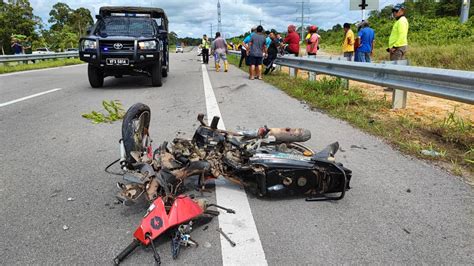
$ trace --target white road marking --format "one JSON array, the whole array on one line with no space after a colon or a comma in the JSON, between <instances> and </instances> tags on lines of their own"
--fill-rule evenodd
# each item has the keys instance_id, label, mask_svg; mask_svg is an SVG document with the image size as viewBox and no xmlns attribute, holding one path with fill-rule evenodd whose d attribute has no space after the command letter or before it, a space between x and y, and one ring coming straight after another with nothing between
<instances>
[{"instance_id":1,"label":"white road marking","mask_svg":"<svg viewBox=\"0 0 474 266\"><path fill-rule=\"evenodd\" d=\"M0 107L3 107L9 105L26 100L46 94L57 91L61 90L61 88L56 88L54 89L38 93L24 97L10 101L4 103L0 103Z\"/></svg>"},{"instance_id":2,"label":"white road marking","mask_svg":"<svg viewBox=\"0 0 474 266\"><path fill-rule=\"evenodd\" d=\"M68 68L73 67L82 66L85 64L78 64L74 65L64 66L48 68L31 70L14 72L12 73L0 74L0 78L3 77L11 76L16 75L25 74L35 72L45 71L52 70L56 70L64 68Z\"/></svg>"},{"instance_id":3,"label":"white road marking","mask_svg":"<svg viewBox=\"0 0 474 266\"><path fill-rule=\"evenodd\" d=\"M253 217L246 193L244 189L238 186L225 181L221 177L216 184L216 200L218 204L235 210L237 214L222 214L218 216L219 225L226 234L236 243L236 247L231 247L230 243L220 234L223 265L267 265L265 255ZM225 129L224 123L219 108L209 77L206 67L203 63L202 69L208 120L209 125L214 116L218 116L221 118L217 128Z\"/></svg>"}]
</instances>

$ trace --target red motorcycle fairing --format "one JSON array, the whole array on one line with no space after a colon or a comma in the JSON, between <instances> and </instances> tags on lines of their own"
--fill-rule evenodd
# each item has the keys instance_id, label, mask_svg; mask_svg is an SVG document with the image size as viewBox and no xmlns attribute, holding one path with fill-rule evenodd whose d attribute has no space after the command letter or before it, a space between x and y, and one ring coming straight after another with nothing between
<instances>
[{"instance_id":1,"label":"red motorcycle fairing","mask_svg":"<svg viewBox=\"0 0 474 266\"><path fill-rule=\"evenodd\" d=\"M150 206L147 213L134 233L135 238L145 245L149 244L151 239L155 239L169 228L185 223L203 214L203 209L194 201L189 196L181 195L176 197L168 214L166 211L165 205L161 197L157 198Z\"/></svg>"}]
</instances>

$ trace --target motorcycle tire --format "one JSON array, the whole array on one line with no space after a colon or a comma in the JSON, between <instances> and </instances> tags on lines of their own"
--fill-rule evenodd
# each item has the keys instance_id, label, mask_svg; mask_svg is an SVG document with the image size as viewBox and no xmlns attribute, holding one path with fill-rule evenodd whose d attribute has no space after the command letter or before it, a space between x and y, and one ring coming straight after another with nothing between
<instances>
[{"instance_id":1,"label":"motorcycle tire","mask_svg":"<svg viewBox=\"0 0 474 266\"><path fill-rule=\"evenodd\" d=\"M150 108L146 105L142 103L136 103L128 109L124 117L122 125L122 139L125 150L125 156L126 162L129 167L137 161L130 155L132 151L142 152L146 150L145 144L143 142L145 137L148 137L148 133L150 121L151 113Z\"/></svg>"}]
</instances>

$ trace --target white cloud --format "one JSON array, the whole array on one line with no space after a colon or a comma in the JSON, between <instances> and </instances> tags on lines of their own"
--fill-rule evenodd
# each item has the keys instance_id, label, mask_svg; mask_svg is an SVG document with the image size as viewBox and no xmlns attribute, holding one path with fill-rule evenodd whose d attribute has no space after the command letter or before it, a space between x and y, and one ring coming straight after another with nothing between
<instances>
[{"instance_id":1,"label":"white cloud","mask_svg":"<svg viewBox=\"0 0 474 266\"><path fill-rule=\"evenodd\" d=\"M139 5L161 7L166 11L170 22L170 30L175 32L181 37L201 36L205 33L210 34L212 24L214 33L217 28L217 0L209 1L184 0L178 1L171 1L149 0L139 2L135 0L80 0L76 1L62 0L73 9L81 7L89 8L94 17L98 12L100 7L108 5L133 6ZM288 24L301 25L301 5L293 1L271 0L221 0L222 31L228 36L240 35L261 22L266 29L274 28L280 31L285 31ZM306 16L305 25L314 24L321 28L326 29L336 24L342 24L346 22L354 22L361 19L361 11L349 11L349 0L311 0L306 2L304 11ZM49 12L57 0L30 0L34 9L34 13L42 18L43 22L47 23ZM391 4L402 2L402 0L380 0L381 7Z\"/></svg>"}]
</instances>

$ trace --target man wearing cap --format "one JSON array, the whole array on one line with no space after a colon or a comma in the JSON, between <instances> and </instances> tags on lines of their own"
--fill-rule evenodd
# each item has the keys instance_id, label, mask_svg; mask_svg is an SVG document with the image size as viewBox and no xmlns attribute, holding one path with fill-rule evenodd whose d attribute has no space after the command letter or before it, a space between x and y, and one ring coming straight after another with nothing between
<instances>
[{"instance_id":1,"label":"man wearing cap","mask_svg":"<svg viewBox=\"0 0 474 266\"><path fill-rule=\"evenodd\" d=\"M375 34L373 29L371 28L370 27L368 22L364 20L358 25L359 31L358 29L359 44L360 44L356 49L355 57L355 61L360 62L371 62L371 54L373 53L374 43Z\"/></svg>"},{"instance_id":2,"label":"man wearing cap","mask_svg":"<svg viewBox=\"0 0 474 266\"><path fill-rule=\"evenodd\" d=\"M390 60L394 61L397 60L401 60L405 59L405 55L407 50L408 44L407 37L409 26L408 20L405 16L405 8L404 4L396 4L392 9L392 13L396 21L392 29L391 34L389 38L389 44L387 50L390 54Z\"/></svg>"}]
</instances>

